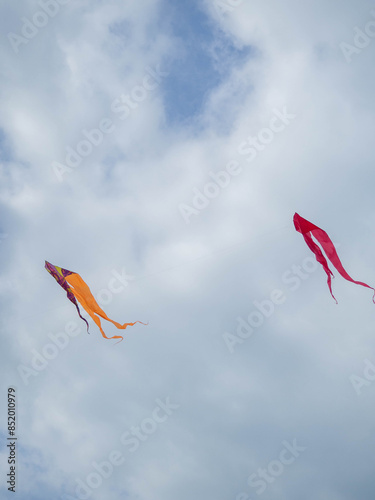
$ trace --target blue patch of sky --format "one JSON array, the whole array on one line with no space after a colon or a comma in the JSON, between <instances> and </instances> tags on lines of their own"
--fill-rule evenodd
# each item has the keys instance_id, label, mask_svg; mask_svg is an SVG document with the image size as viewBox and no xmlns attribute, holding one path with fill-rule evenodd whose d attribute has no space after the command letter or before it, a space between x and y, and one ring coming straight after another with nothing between
<instances>
[{"instance_id":1,"label":"blue patch of sky","mask_svg":"<svg viewBox=\"0 0 375 500\"><path fill-rule=\"evenodd\" d=\"M225 35L205 12L196 0L180 0L176 2L169 1L165 4L162 14L162 26L175 41L175 51L172 59L167 62L169 76L163 80L162 88L167 124L172 125L185 124L199 117L204 108L208 95L228 77L233 67L240 65L248 59L250 52L250 47L238 48L229 37Z\"/></svg>"}]
</instances>

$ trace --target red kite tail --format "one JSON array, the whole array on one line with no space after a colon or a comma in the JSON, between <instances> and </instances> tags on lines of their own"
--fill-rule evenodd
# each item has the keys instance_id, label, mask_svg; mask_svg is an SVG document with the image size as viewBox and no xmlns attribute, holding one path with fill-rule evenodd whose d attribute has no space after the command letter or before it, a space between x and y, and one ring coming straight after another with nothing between
<instances>
[{"instance_id":1,"label":"red kite tail","mask_svg":"<svg viewBox=\"0 0 375 500\"><path fill-rule=\"evenodd\" d=\"M362 286L372 289L374 292L372 300L375 304L375 289L363 282L353 280L345 270L338 256L335 246L326 232L314 224L295 213L293 220L296 230L302 234L309 248L315 255L317 260L323 267L327 275L327 281L332 297L337 301L333 295L331 284L332 271L329 269L327 261L319 248L312 239L312 235L318 241L330 261L343 278L349 281Z\"/></svg>"}]
</instances>

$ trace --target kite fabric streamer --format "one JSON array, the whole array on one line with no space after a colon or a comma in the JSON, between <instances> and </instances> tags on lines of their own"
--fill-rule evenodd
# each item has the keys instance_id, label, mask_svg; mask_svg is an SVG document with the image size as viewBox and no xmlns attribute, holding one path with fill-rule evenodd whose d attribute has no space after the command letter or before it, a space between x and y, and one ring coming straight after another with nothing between
<instances>
[{"instance_id":1,"label":"kite fabric streamer","mask_svg":"<svg viewBox=\"0 0 375 500\"><path fill-rule=\"evenodd\" d=\"M46 261L45 262L45 267L50 274L51 274L63 289L67 292L67 296L72 303L76 306L79 316L86 323L88 334L89 332L89 325L85 318L82 317L80 311L77 301L79 302L84 309L98 326L103 337L107 339L118 339L123 340L122 336L107 337L102 329L100 319L98 316L114 324L119 329L125 329L129 326L133 326L137 323L146 324L139 321L132 323L126 323L122 325L110 319L103 310L99 307L88 286L80 276L79 274L70 271L53 265Z\"/></svg>"},{"instance_id":2,"label":"kite fabric streamer","mask_svg":"<svg viewBox=\"0 0 375 500\"><path fill-rule=\"evenodd\" d=\"M308 247L315 255L316 259L323 267L327 275L327 283L332 296L337 304L337 301L332 292L332 287L331 280L334 276L329 267L326 259L318 245L313 241L312 236L319 242L326 255L339 273L347 280L354 283L374 290L373 301L375 304L375 289L365 283L353 280L348 274L344 268L338 256L334 245L326 232L312 223L295 213L293 219L296 230L302 234Z\"/></svg>"}]
</instances>

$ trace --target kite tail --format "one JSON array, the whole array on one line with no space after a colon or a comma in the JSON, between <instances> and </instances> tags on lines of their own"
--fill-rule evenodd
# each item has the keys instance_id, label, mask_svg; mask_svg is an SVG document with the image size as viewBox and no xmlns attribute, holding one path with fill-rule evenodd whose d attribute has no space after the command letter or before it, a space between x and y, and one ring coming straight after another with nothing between
<instances>
[{"instance_id":1,"label":"kite tail","mask_svg":"<svg viewBox=\"0 0 375 500\"><path fill-rule=\"evenodd\" d=\"M320 249L312 240L313 235L319 243L330 261L340 274L343 277L347 280L354 283L371 289L374 291L372 300L375 304L375 289L363 282L353 280L345 270L336 251L335 246L326 232L314 224L295 213L293 219L296 230L302 234L307 244L316 256L318 262L320 262L324 268L328 277L327 281L332 297L337 301L333 295L331 287L331 277L333 274L329 268L327 262Z\"/></svg>"},{"instance_id":2,"label":"kite tail","mask_svg":"<svg viewBox=\"0 0 375 500\"><path fill-rule=\"evenodd\" d=\"M79 309L78 304L75 304L78 313L80 318L86 323L87 327L87 333L90 334L89 329L89 325L87 321L81 314Z\"/></svg>"},{"instance_id":3,"label":"kite tail","mask_svg":"<svg viewBox=\"0 0 375 500\"><path fill-rule=\"evenodd\" d=\"M67 282L71 285L73 293L75 297L97 325L103 337L107 339L118 339L123 340L123 336L119 336L107 337L101 326L101 322L99 318L100 317L112 323L119 329L125 329L129 326L132 326L138 323L146 324L139 321L121 324L109 318L97 303L88 286L80 276L78 273L73 273L66 277Z\"/></svg>"},{"instance_id":4,"label":"kite tail","mask_svg":"<svg viewBox=\"0 0 375 500\"><path fill-rule=\"evenodd\" d=\"M142 324L146 326L148 325L148 323L144 323L140 321L136 321L131 323L125 323L122 325L110 319L111 318L100 316L102 317L108 321L109 321L115 325L118 329L126 329L128 325L129 326L133 326L138 323Z\"/></svg>"},{"instance_id":5,"label":"kite tail","mask_svg":"<svg viewBox=\"0 0 375 500\"><path fill-rule=\"evenodd\" d=\"M120 339L119 341L120 343L123 339L123 336L116 336L108 337L105 333L103 329L102 330L101 322L98 316L95 315L94 312L89 309L87 309L87 311L90 316L96 324L98 327L103 337L107 339ZM84 306L86 305L82 304L84 308L86 307Z\"/></svg>"},{"instance_id":6,"label":"kite tail","mask_svg":"<svg viewBox=\"0 0 375 500\"><path fill-rule=\"evenodd\" d=\"M363 286L372 289L374 293L372 299L375 304L375 289L364 282L353 280L349 275L344 268L338 255L335 247L333 243L328 235L323 229L317 228L312 231L313 235L321 245L324 251L331 262L343 278L355 284Z\"/></svg>"},{"instance_id":7,"label":"kite tail","mask_svg":"<svg viewBox=\"0 0 375 500\"><path fill-rule=\"evenodd\" d=\"M148 325L148 323L143 323L140 321L138 321L130 323L125 323L122 325L109 318L108 318L106 314L101 314L97 311L94 313L115 325L118 329L125 329L129 326L133 326L137 323L140 323L144 325ZM97 325L100 330L103 337L107 339L120 339L119 342L123 341L123 336L119 336L107 337L102 329L100 319L96 316L88 311L88 312Z\"/></svg>"},{"instance_id":8,"label":"kite tail","mask_svg":"<svg viewBox=\"0 0 375 500\"><path fill-rule=\"evenodd\" d=\"M332 278L334 276L328 265L327 261L320 249L314 242L311 237L310 233L304 233L303 236L306 243L315 256L317 261L321 264L323 268L327 275L327 283L331 294L337 305L338 303L333 293L332 288Z\"/></svg>"}]
</instances>

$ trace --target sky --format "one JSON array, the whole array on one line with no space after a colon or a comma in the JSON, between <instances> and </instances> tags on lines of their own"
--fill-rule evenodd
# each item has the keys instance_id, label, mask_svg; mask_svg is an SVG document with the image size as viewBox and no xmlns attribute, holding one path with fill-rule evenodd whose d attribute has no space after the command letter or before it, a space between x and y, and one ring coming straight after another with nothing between
<instances>
[{"instance_id":1,"label":"sky","mask_svg":"<svg viewBox=\"0 0 375 500\"><path fill-rule=\"evenodd\" d=\"M375 8L371 1L179 0L145 0L138 2L87 0L1 2L0 93L0 295L2 348L0 354L1 392L1 498L8 498L7 388L16 388L17 424L16 498L24 500L158 500L214 498L218 500L372 500L375 483L373 472L375 389L374 308L371 291L336 276L332 285L338 304L330 296L324 272L292 224L295 211L329 233L350 276L375 287L373 171ZM45 260L81 275L108 316L121 323L143 321L125 330L123 342L104 339L89 317L90 335L63 291L43 268ZM115 327L104 321L102 326L109 337L118 333Z\"/></svg>"}]
</instances>

